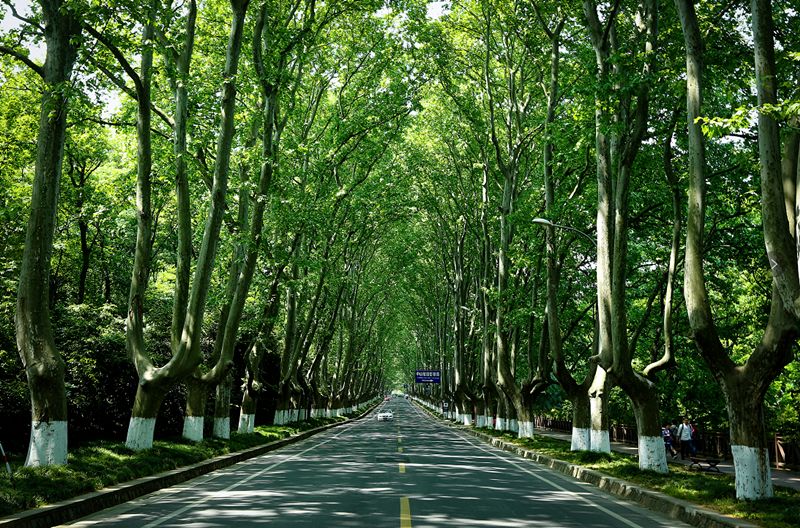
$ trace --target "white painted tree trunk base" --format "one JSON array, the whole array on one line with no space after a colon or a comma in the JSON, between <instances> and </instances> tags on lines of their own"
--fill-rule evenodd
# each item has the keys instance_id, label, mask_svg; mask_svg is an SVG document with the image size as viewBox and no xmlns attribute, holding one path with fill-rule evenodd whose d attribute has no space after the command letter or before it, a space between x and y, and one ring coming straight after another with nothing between
<instances>
[{"instance_id":1,"label":"white painted tree trunk base","mask_svg":"<svg viewBox=\"0 0 800 528\"><path fill-rule=\"evenodd\" d=\"M156 422L156 418L151 418L131 417L127 434L126 442L126 446L132 450L137 451L152 448L155 426Z\"/></svg>"},{"instance_id":2,"label":"white painted tree trunk base","mask_svg":"<svg viewBox=\"0 0 800 528\"><path fill-rule=\"evenodd\" d=\"M463 425L467 426L471 426L472 424L472 419L471 415L467 414L463 414L465 415L462 415L463 421Z\"/></svg>"},{"instance_id":3,"label":"white painted tree trunk base","mask_svg":"<svg viewBox=\"0 0 800 528\"><path fill-rule=\"evenodd\" d=\"M600 431L592 429L590 436L591 447L591 451L609 453L611 452L610 445L610 440L608 431Z\"/></svg>"},{"instance_id":4,"label":"white painted tree trunk base","mask_svg":"<svg viewBox=\"0 0 800 528\"><path fill-rule=\"evenodd\" d=\"M254 433L254 424L255 414L250 414L240 413L238 428L238 433L242 434Z\"/></svg>"},{"instance_id":5,"label":"white painted tree trunk base","mask_svg":"<svg viewBox=\"0 0 800 528\"><path fill-rule=\"evenodd\" d=\"M589 428L578 428L572 427L571 446L571 451L589 451L591 448L591 432Z\"/></svg>"},{"instance_id":6,"label":"white painted tree trunk base","mask_svg":"<svg viewBox=\"0 0 800 528\"><path fill-rule=\"evenodd\" d=\"M733 456L735 475L736 498L740 500L756 500L773 497L774 493L771 478L771 469L769 463L769 454L768 450L739 445L731 445L731 451Z\"/></svg>"},{"instance_id":7,"label":"white painted tree trunk base","mask_svg":"<svg viewBox=\"0 0 800 528\"><path fill-rule=\"evenodd\" d=\"M229 416L224 418L214 418L213 432L213 438L230 439L230 420Z\"/></svg>"},{"instance_id":8,"label":"white painted tree trunk base","mask_svg":"<svg viewBox=\"0 0 800 528\"><path fill-rule=\"evenodd\" d=\"M68 451L67 434L68 430L67 421L54 421L50 422L32 421L29 442L29 448L24 466L33 466L62 465L67 464Z\"/></svg>"},{"instance_id":9,"label":"white painted tree trunk base","mask_svg":"<svg viewBox=\"0 0 800 528\"><path fill-rule=\"evenodd\" d=\"M495 429L501 431L506 429L506 419L502 417L497 417L496 422Z\"/></svg>"},{"instance_id":10,"label":"white painted tree trunk base","mask_svg":"<svg viewBox=\"0 0 800 528\"><path fill-rule=\"evenodd\" d=\"M643 470L648 470L663 474L668 474L668 469L663 437L659 436L639 436L638 441L639 468Z\"/></svg>"},{"instance_id":11,"label":"white painted tree trunk base","mask_svg":"<svg viewBox=\"0 0 800 528\"><path fill-rule=\"evenodd\" d=\"M514 419L511 419L509 425L509 429L513 432L519 432L519 425L518 420Z\"/></svg>"},{"instance_id":12,"label":"white painted tree trunk base","mask_svg":"<svg viewBox=\"0 0 800 528\"><path fill-rule=\"evenodd\" d=\"M201 441L203 438L204 416L186 416L184 419L182 437L187 440L197 442Z\"/></svg>"},{"instance_id":13,"label":"white painted tree trunk base","mask_svg":"<svg viewBox=\"0 0 800 528\"><path fill-rule=\"evenodd\" d=\"M524 421L522 422L518 422L519 427L518 434L518 438L529 438L533 437L533 422L529 421Z\"/></svg>"}]
</instances>

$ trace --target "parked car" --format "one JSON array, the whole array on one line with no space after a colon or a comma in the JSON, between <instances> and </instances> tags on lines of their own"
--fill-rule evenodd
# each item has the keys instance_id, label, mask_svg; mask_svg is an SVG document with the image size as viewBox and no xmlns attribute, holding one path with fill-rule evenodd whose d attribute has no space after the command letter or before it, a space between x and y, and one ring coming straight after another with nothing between
<instances>
[{"instance_id":1,"label":"parked car","mask_svg":"<svg viewBox=\"0 0 800 528\"><path fill-rule=\"evenodd\" d=\"M393 421L393 414L392 410L388 409L378 412L377 417L377 421Z\"/></svg>"}]
</instances>

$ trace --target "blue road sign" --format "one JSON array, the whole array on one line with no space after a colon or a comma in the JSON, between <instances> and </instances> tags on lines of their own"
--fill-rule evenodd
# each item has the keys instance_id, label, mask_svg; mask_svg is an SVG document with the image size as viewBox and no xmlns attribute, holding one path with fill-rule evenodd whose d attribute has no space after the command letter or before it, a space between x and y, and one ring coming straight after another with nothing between
<instances>
[{"instance_id":1,"label":"blue road sign","mask_svg":"<svg viewBox=\"0 0 800 528\"><path fill-rule=\"evenodd\" d=\"M416 383L432 383L439 384L441 379L441 370L416 370Z\"/></svg>"}]
</instances>

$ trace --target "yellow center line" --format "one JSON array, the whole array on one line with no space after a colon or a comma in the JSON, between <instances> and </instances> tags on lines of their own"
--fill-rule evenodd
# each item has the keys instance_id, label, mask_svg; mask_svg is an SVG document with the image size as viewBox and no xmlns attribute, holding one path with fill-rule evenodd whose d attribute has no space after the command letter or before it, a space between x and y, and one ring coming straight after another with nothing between
<instances>
[{"instance_id":1,"label":"yellow center line","mask_svg":"<svg viewBox=\"0 0 800 528\"><path fill-rule=\"evenodd\" d=\"M411 528L411 517L409 499L406 497L401 497L400 502L400 528Z\"/></svg>"},{"instance_id":2,"label":"yellow center line","mask_svg":"<svg viewBox=\"0 0 800 528\"><path fill-rule=\"evenodd\" d=\"M404 472L405 474L405 464L403 463L399 463L399 473L403 474Z\"/></svg>"}]
</instances>

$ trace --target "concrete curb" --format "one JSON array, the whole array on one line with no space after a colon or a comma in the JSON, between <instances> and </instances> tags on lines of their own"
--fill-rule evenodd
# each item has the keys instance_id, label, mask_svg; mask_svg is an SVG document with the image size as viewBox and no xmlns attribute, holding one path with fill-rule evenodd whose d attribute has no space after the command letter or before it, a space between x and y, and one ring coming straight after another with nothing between
<instances>
[{"instance_id":1,"label":"concrete curb","mask_svg":"<svg viewBox=\"0 0 800 528\"><path fill-rule=\"evenodd\" d=\"M264 454L298 442L323 431L362 419L373 410L374 406L370 406L364 413L354 418L305 431L293 436L234 453L223 455L188 466L133 480L34 509L21 512L0 518L0 527L5 528L19 527L32 528L46 528L69 522L151 493Z\"/></svg>"},{"instance_id":2,"label":"concrete curb","mask_svg":"<svg viewBox=\"0 0 800 528\"><path fill-rule=\"evenodd\" d=\"M609 476L594 470L542 455L536 452L508 442L466 426L454 424L429 411L426 407L420 406L424 410L447 425L476 437L492 445L584 482L591 484L608 493L637 503L646 508L660 513L670 518L703 528L757 528L757 525L721 514L686 501L681 500L656 491L646 489L627 481Z\"/></svg>"}]
</instances>

